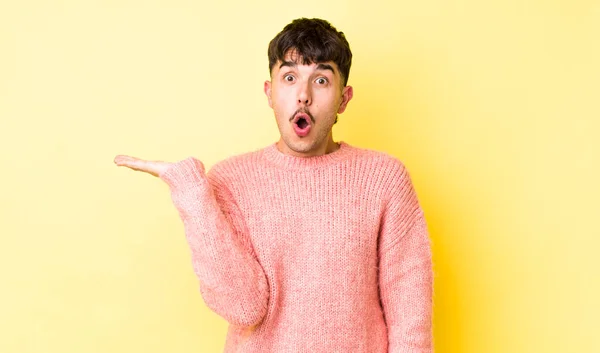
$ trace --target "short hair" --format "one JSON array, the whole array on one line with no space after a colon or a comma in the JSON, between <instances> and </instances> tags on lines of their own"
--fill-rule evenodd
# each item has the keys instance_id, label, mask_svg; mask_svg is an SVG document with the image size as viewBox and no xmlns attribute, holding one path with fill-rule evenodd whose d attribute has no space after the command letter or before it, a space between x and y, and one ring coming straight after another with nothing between
<instances>
[{"instance_id":1,"label":"short hair","mask_svg":"<svg viewBox=\"0 0 600 353\"><path fill-rule=\"evenodd\" d=\"M268 49L269 68L270 74L277 61L284 61L285 55L291 50L295 52L301 58L304 65L332 61L338 66L344 87L347 84L352 60L352 55L349 44L342 31L341 33L327 21L315 18L312 19L302 18L294 20L283 28L283 30L279 33L270 41Z\"/></svg>"}]
</instances>

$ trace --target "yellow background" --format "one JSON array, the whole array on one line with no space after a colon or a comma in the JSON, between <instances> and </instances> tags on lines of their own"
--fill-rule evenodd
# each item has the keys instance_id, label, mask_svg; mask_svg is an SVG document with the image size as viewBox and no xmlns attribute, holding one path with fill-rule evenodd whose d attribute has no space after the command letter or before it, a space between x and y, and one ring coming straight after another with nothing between
<instances>
[{"instance_id":1,"label":"yellow background","mask_svg":"<svg viewBox=\"0 0 600 353\"><path fill-rule=\"evenodd\" d=\"M349 84L354 86L356 95L334 129L334 139L392 154L403 160L410 170L430 226L435 266L435 344L437 353L599 352L600 246L599 208L600 152L600 1L357 1L214 1L4 1L0 7L0 283L0 352L221 352L228 324L206 307L199 294L181 224L166 186L160 179L113 165L114 155L127 154L142 158L175 161L194 155L209 167L222 158L264 147L280 136L261 88L268 77L267 44L294 17L323 17L347 35L354 55Z\"/></svg>"}]
</instances>

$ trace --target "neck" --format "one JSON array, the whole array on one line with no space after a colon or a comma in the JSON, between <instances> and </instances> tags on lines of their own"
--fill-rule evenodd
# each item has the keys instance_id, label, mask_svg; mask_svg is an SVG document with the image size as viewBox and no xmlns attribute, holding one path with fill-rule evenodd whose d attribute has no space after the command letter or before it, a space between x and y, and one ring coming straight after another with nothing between
<instances>
[{"instance_id":1,"label":"neck","mask_svg":"<svg viewBox=\"0 0 600 353\"><path fill-rule=\"evenodd\" d=\"M298 157L309 157L320 156L334 152L340 148L340 145L333 141L332 133L330 133L327 140L322 144L303 151L295 150L291 149L285 142L282 137L276 144L278 150L283 153L291 156Z\"/></svg>"}]
</instances>

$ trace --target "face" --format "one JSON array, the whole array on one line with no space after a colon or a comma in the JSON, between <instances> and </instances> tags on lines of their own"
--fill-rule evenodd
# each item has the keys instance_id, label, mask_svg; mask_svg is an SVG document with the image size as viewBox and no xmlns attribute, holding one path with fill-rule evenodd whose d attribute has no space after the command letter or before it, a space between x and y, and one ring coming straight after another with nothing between
<instances>
[{"instance_id":1,"label":"face","mask_svg":"<svg viewBox=\"0 0 600 353\"><path fill-rule=\"evenodd\" d=\"M274 65L271 74L271 81L265 81L264 90L268 98L269 105L273 110L281 137L277 144L278 148L283 152L292 155L305 157L324 154L330 152L335 145L333 141L332 130L337 114L341 114L345 109L353 94L351 85L343 87L342 79L338 66L333 62L313 63L309 65L302 64L302 60L293 52L288 52L283 62L279 61Z\"/></svg>"}]
</instances>

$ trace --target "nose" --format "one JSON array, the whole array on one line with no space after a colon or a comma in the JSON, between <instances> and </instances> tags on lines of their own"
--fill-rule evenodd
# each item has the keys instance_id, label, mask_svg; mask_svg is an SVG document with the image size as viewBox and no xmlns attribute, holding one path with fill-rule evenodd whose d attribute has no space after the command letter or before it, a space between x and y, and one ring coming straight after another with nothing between
<instances>
[{"instance_id":1,"label":"nose","mask_svg":"<svg viewBox=\"0 0 600 353\"><path fill-rule=\"evenodd\" d=\"M300 105L310 105L312 100L311 97L310 87L309 83L303 83L305 84L301 84L299 88L298 93L297 103Z\"/></svg>"}]
</instances>

